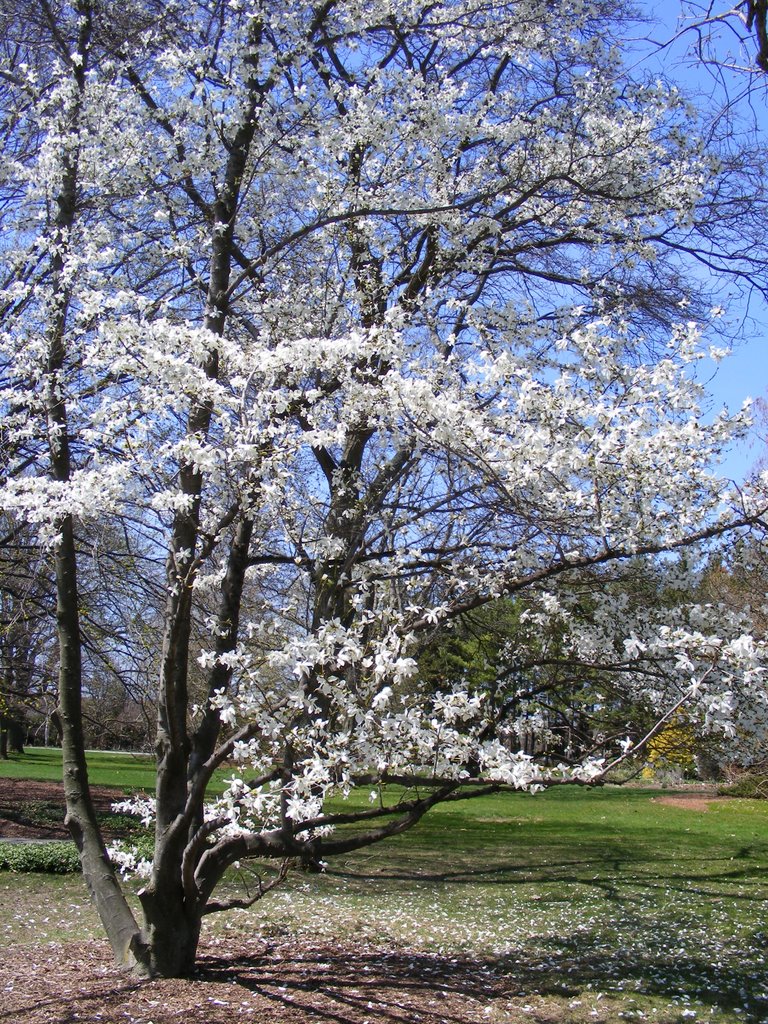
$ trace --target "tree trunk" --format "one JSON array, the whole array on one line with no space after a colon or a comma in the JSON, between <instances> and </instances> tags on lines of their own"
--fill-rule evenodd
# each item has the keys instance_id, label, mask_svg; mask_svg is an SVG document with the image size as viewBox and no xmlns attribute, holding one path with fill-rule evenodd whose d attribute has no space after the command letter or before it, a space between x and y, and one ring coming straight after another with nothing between
<instances>
[{"instance_id":1,"label":"tree trunk","mask_svg":"<svg viewBox=\"0 0 768 1024\"><path fill-rule=\"evenodd\" d=\"M84 879L106 932L117 963L147 973L139 927L122 892L116 872L107 855L89 788L82 720L82 646L79 611L77 559L72 515L66 513L57 523L58 536L55 550L56 618L59 653L59 710L62 727L63 779L67 810L66 821L79 852ZM78 184L78 152L76 147L62 155L62 180L52 242L51 275L57 302L49 327L45 394L48 440L52 479L66 485L72 475L67 408L61 383L68 356L65 343L70 293L65 271L65 253L76 219ZM77 49L80 59L73 69L79 95L70 112L72 134L79 130L82 96L84 90L92 12L86 3L80 5L81 18Z\"/></svg>"},{"instance_id":2,"label":"tree trunk","mask_svg":"<svg viewBox=\"0 0 768 1024\"><path fill-rule=\"evenodd\" d=\"M25 734L24 727L18 719L11 718L8 723L7 731L8 735L8 746L13 753L24 754L24 740Z\"/></svg>"},{"instance_id":3,"label":"tree trunk","mask_svg":"<svg viewBox=\"0 0 768 1024\"><path fill-rule=\"evenodd\" d=\"M201 928L201 915L198 906L190 907L184 898L179 884L171 890L148 887L139 893L144 916L144 938L148 951L147 968L150 976L167 977L185 977L194 973Z\"/></svg>"},{"instance_id":4,"label":"tree trunk","mask_svg":"<svg viewBox=\"0 0 768 1024\"><path fill-rule=\"evenodd\" d=\"M67 517L60 525L60 537L56 552L57 626L60 658L59 683L60 711L63 728L62 756L64 788L67 808L65 821L79 850L84 879L108 937L117 963L122 966L142 969L143 955L138 926L121 890L114 868L107 855L89 789L82 724L81 649L78 606L77 565L71 517Z\"/></svg>"},{"instance_id":5,"label":"tree trunk","mask_svg":"<svg viewBox=\"0 0 768 1024\"><path fill-rule=\"evenodd\" d=\"M141 896L145 919L145 937L149 947L149 971L164 976L188 975L193 969L200 929L201 907L183 890L183 856L190 834L201 824L204 785L195 786L196 776L215 745L220 723L216 714L208 714L203 729L193 740L188 731L188 670L193 610L193 589L198 551L200 510L204 484L203 474L195 464L182 463L179 467L179 489L186 499L184 510L174 516L167 563L168 596L158 694L156 812L155 852L151 881ZM222 187L213 208L214 225L205 325L212 334L223 337L227 314L233 239L240 187L257 122L257 108L263 95L254 71L249 83L250 99L241 124L231 141ZM236 641L238 617L252 524L245 520L237 530L222 600L230 620L217 643L230 651ZM188 437L207 438L214 411L208 399L192 403L186 425ZM213 346L203 367L207 377L214 381L219 375L219 352ZM256 30L254 45L260 41Z\"/></svg>"}]
</instances>

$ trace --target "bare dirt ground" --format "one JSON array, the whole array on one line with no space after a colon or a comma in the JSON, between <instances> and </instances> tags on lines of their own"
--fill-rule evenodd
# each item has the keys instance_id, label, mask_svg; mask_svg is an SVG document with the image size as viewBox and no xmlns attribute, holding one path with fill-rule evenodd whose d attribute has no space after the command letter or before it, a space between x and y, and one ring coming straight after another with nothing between
<instances>
[{"instance_id":1,"label":"bare dirt ground","mask_svg":"<svg viewBox=\"0 0 768 1024\"><path fill-rule=\"evenodd\" d=\"M727 801L728 797L720 797L716 795L716 790L713 786L712 790L704 790L700 789L676 792L672 794L651 798L652 802L684 809L706 812L712 803Z\"/></svg>"}]
</instances>

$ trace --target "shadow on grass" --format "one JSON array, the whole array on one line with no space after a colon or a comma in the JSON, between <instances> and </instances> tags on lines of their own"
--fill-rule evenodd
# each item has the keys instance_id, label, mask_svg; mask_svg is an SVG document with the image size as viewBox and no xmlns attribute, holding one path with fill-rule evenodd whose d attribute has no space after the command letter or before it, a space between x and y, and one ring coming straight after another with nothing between
<instances>
[{"instance_id":1,"label":"shadow on grass","mask_svg":"<svg viewBox=\"0 0 768 1024\"><path fill-rule=\"evenodd\" d=\"M517 965L522 987L552 993L556 992L559 986L585 988L606 992L631 991L685 1002L688 998L709 1007L736 1010L740 1019L755 1024L764 1024L768 1018L768 977L762 956L760 972L755 969L756 957L751 963L712 959L710 955L697 955L680 949L680 935L672 930L660 929L654 937L654 948L623 950L617 940L607 944L604 933L590 930L567 938L552 938L538 944L546 949L545 955ZM761 934L755 937L764 950L767 944Z\"/></svg>"},{"instance_id":2,"label":"shadow on grass","mask_svg":"<svg viewBox=\"0 0 768 1024\"><path fill-rule=\"evenodd\" d=\"M768 883L764 861L754 861L733 867L735 860L747 860L752 852L746 848L734 856L722 858L708 861L706 868L700 871L682 870L678 857L630 857L625 849L621 857L589 857L577 860L550 861L538 868L531 868L531 862L462 867L441 871L421 870L417 868L392 870L380 869L365 871L329 866L323 873L329 877L365 884L376 882L433 883L460 886L474 884L506 886L513 885L571 884L595 888L619 900L623 889L663 890L707 897L723 897L748 901L763 897L768 899ZM718 885L747 885L755 887L748 892L716 889Z\"/></svg>"},{"instance_id":3,"label":"shadow on grass","mask_svg":"<svg viewBox=\"0 0 768 1024\"><path fill-rule=\"evenodd\" d=\"M95 959L91 970L68 974L66 966L41 982L14 1009L0 1008L1 1024L71 1024L75 1021L153 1021L158 1024L182 1019L186 1024L231 1024L232 1019L268 1021L274 1024L476 1024L480 1020L543 1022L575 1020L566 1008L575 995L594 1000L602 993L600 1020L620 1022L635 999L654 998L654 1020L671 1024L682 1020L688 997L712 1012L735 1010L744 1024L763 1024L768 1018L768 1004L749 969L710 963L695 956L676 955L673 951L649 950L639 956L606 946L605 935L587 931L567 939L538 940L537 948L522 943L513 955L502 957L455 956L285 941L258 945L241 941L206 945L193 979L134 982L106 968L106 950ZM765 947L765 936L754 936Z\"/></svg>"},{"instance_id":4,"label":"shadow on grass","mask_svg":"<svg viewBox=\"0 0 768 1024\"><path fill-rule=\"evenodd\" d=\"M768 1000L754 991L754 977L747 970L717 967L695 957L647 956L640 959L616 951L605 954L599 935L585 934L575 943L553 941L546 955L527 955L523 946L516 958L441 957L414 953L361 953L349 950L323 951L276 961L270 954L233 960L205 957L199 976L202 980L233 982L278 1004L344 1024L359 1024L364 1020L409 1022L424 1021L459 1022L467 1020L467 1008L473 1008L470 1018L475 1020L479 1007L509 1000L519 1003L538 996L567 999L590 990L622 999L640 995L658 997L684 1008L688 997L716 1010L737 1009L740 1019L751 1024L764 1024L768 1016Z\"/></svg>"}]
</instances>

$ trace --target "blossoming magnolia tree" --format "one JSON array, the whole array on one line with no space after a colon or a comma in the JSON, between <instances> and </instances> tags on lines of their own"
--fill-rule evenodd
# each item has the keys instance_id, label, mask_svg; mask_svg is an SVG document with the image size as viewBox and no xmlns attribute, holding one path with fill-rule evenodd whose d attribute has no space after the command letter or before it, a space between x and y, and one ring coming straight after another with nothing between
<instances>
[{"instance_id":1,"label":"blossoming magnolia tree","mask_svg":"<svg viewBox=\"0 0 768 1024\"><path fill-rule=\"evenodd\" d=\"M353 0L105 5L20 0L8 5L3 33L2 310L3 508L54 553L67 820L81 852L83 872L118 960L142 973L183 974L193 968L203 915L224 906L214 894L227 867L249 857L306 867L409 829L437 802L498 788L596 779L620 748L551 769L504 742L505 705L452 679L440 690L423 685L416 670L418 646L460 614L503 596L528 592L535 607L526 629L564 612L557 587L601 566L677 548L759 518L760 505L746 494L731 501L707 468L745 416L701 426L689 366L700 354L698 328L679 313L685 292L680 252L694 242L698 207L728 193L713 160L685 128L690 115L673 90L627 80L612 45L614 3ZM123 537L123 573L154 580L164 551L165 627L158 649L157 798L136 806L156 828L152 863L104 847L89 796L80 706L87 644L79 619L79 573L99 556L99 530ZM730 693L747 692L759 672L760 648L722 621L720 633L659 615L614 642L628 686L642 690L650 656L659 722L685 699L730 722ZM120 889L120 867L146 873L138 920ZM205 804L206 786L225 763L232 780L222 799ZM328 802L362 782L375 798L367 807ZM612 596L601 621L619 629ZM390 800L386 782L406 784Z\"/></svg>"}]
</instances>

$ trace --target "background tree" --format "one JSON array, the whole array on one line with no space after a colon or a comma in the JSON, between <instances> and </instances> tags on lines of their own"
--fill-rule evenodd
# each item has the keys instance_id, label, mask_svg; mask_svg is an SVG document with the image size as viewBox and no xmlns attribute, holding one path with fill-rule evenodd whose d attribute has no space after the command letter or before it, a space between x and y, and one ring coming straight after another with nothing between
<instances>
[{"instance_id":1,"label":"background tree","mask_svg":"<svg viewBox=\"0 0 768 1024\"><path fill-rule=\"evenodd\" d=\"M565 616L558 587L635 558L703 541L762 515L759 497L724 493L709 465L746 418L722 416L704 431L688 370L701 351L693 314L707 310L699 279L687 284L686 261L699 242L712 255L717 237L698 215L759 216L759 204L692 132L691 112L674 89L630 79L613 46L623 13L612 3L582 5L378 2L165 5L19 2L5 12L4 42L2 358L5 431L3 507L53 551L67 816L88 884L118 961L143 973L184 974L193 968L203 915L244 901L218 902L213 893L231 863L256 856L276 864L275 884L293 861L309 867L411 828L435 803L496 789L600 778L605 764L588 757L549 769L502 741L493 703L457 678L438 691L416 676L419 636L502 597L533 593L544 640ZM138 807L156 826L152 864L104 848L88 790L82 701L89 660L125 666L154 630L158 584L163 596L162 639L157 648L157 798ZM738 677L746 692L759 676L760 648L742 638L666 624L660 612L624 652L628 693L650 688L658 723L689 702L727 727L740 708L723 706L722 693ZM82 538L108 536L113 578L154 628L125 631L113 658L109 630L87 631L82 611L99 556ZM138 921L120 888L116 864L146 872ZM618 640L597 627L571 639L614 664ZM366 810L328 804L363 780L381 796ZM229 760L235 776L224 798L206 808L204 791L215 770ZM617 596L592 592L594 620L616 622ZM647 650L667 667L650 685L639 667ZM421 784L390 798L386 785L405 777ZM110 623L111 594L99 621Z\"/></svg>"},{"instance_id":2,"label":"background tree","mask_svg":"<svg viewBox=\"0 0 768 1024\"><path fill-rule=\"evenodd\" d=\"M8 517L2 517L0 545L0 666L0 757L6 758L9 750L22 754L28 734L35 734L39 725L44 736L55 720L56 695L55 680L55 637L50 596L50 577L47 560L41 557L33 531L19 523L12 523Z\"/></svg>"},{"instance_id":3,"label":"background tree","mask_svg":"<svg viewBox=\"0 0 768 1024\"><path fill-rule=\"evenodd\" d=\"M768 71L768 6L764 0L747 0L731 5L717 3L713 0L703 3L683 0L681 31L694 34L697 58L714 69L731 67L735 70L763 72Z\"/></svg>"},{"instance_id":4,"label":"background tree","mask_svg":"<svg viewBox=\"0 0 768 1024\"><path fill-rule=\"evenodd\" d=\"M727 621L729 633L765 638L761 614L763 585L745 581L746 551L752 550L749 573L754 574L755 537L726 544L728 571L720 554L703 561L692 550L676 560L637 559L619 567L583 572L539 593L533 588L513 601L505 598L462 616L429 640L419 659L419 677L439 689L458 679L467 690L484 698L489 732L549 765L578 763L589 757L609 756L620 743L639 754L632 766L639 773L646 760L678 762L693 774L699 754L713 772L715 754L736 766L763 756L767 724L762 701L755 708L750 728L723 747L716 708L702 705L681 708L662 731L648 740L663 712L682 697L686 687L675 665L681 654L669 640L673 631L686 638L693 632L714 639ZM657 637L666 630L668 640L660 645Z\"/></svg>"}]
</instances>

